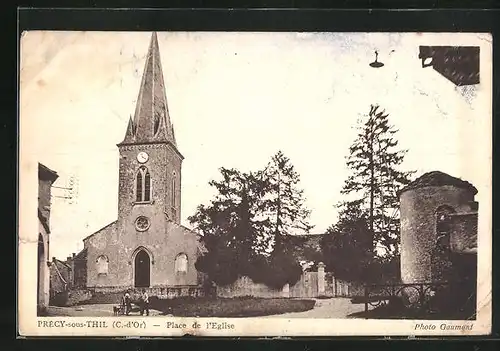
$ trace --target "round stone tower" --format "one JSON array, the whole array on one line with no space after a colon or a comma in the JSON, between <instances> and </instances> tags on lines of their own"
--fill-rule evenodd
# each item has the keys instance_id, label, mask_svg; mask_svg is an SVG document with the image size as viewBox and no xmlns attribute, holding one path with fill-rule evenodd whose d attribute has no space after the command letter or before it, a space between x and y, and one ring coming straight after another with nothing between
<instances>
[{"instance_id":1,"label":"round stone tower","mask_svg":"<svg viewBox=\"0 0 500 351\"><path fill-rule=\"evenodd\" d=\"M470 183L438 171L434 171L425 174L418 178L400 191L401 249L401 278L403 283L421 283L439 280L434 267L433 256L440 239L440 218L450 214L469 211L475 204L474 199L477 189Z\"/></svg>"}]
</instances>

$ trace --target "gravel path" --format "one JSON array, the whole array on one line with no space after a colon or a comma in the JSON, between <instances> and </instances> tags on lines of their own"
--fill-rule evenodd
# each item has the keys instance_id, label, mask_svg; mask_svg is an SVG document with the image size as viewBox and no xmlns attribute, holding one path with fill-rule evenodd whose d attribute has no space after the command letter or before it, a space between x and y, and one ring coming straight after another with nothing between
<instances>
[{"instance_id":1,"label":"gravel path","mask_svg":"<svg viewBox=\"0 0 500 351\"><path fill-rule=\"evenodd\" d=\"M262 317L249 317L252 318L345 318L350 314L364 310L364 304L352 304L349 298L332 298L330 299L315 299L316 303L314 308L309 311L288 313ZM113 308L114 304L97 304L93 305L85 305L69 307L60 307L50 306L48 310L50 316L69 316L82 317L113 316ZM150 316L159 316L162 312L155 310L150 310ZM129 316L140 316L139 312L132 312Z\"/></svg>"}]
</instances>

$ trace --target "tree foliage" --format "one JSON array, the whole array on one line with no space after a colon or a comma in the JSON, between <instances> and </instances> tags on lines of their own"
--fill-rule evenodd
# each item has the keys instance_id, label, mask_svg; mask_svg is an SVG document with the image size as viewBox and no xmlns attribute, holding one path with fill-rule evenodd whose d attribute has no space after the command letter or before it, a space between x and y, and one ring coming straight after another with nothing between
<instances>
[{"instance_id":1,"label":"tree foliage","mask_svg":"<svg viewBox=\"0 0 500 351\"><path fill-rule=\"evenodd\" d=\"M327 229L327 231L322 241L322 245L325 262L328 270L334 272L336 278L351 281L365 281L369 280L368 273L368 268L372 262L371 247L371 242L369 234L368 221L364 212L359 208L359 204L355 202L345 204L341 210L338 222Z\"/></svg>"},{"instance_id":2,"label":"tree foliage","mask_svg":"<svg viewBox=\"0 0 500 351\"><path fill-rule=\"evenodd\" d=\"M200 257L197 262L197 269L208 274L211 279L223 286L236 280L240 273L246 271L252 255L252 249L256 232L259 227L259 222L254 219L258 205L257 201L260 197L257 182L258 175L251 173L242 173L237 170L221 168L222 181L212 181L208 184L216 188L217 194L208 206L202 205L198 206L196 213L188 219L203 236L202 240L208 253Z\"/></svg>"},{"instance_id":3,"label":"tree foliage","mask_svg":"<svg viewBox=\"0 0 500 351\"><path fill-rule=\"evenodd\" d=\"M276 250L282 250L282 236L298 234L307 234L313 227L308 220L310 212L305 205L305 199L303 190L299 188L300 178L289 158L288 158L279 150L272 158L266 167L262 172L262 184L264 191L264 195L261 208L262 209L261 216L266 219L266 225L263 229L261 239L261 243L266 243L257 248L258 253L264 254Z\"/></svg>"},{"instance_id":4,"label":"tree foliage","mask_svg":"<svg viewBox=\"0 0 500 351\"><path fill-rule=\"evenodd\" d=\"M208 274L210 278L218 284L225 285L235 281L240 276L247 275L255 281L264 283L271 287L278 288L287 283L294 284L300 277L302 269L292 253L282 243L285 236L309 231L311 227L307 221L309 213L304 204L303 190L298 189L299 177L289 159L284 156L282 152L278 152L264 170L245 173L235 169L220 168L222 179L218 181L212 180L209 184L218 192L209 205L199 205L195 214L187 219L203 237L203 242L208 252L197 260L197 269Z\"/></svg>"},{"instance_id":5,"label":"tree foliage","mask_svg":"<svg viewBox=\"0 0 500 351\"><path fill-rule=\"evenodd\" d=\"M372 105L368 114L361 122L358 127L358 135L349 149L349 154L347 158L347 166L351 171L341 191L342 194L348 196L349 200L342 202L339 207L344 207L356 204L367 218L369 232L372 237L372 252L375 248L383 250L385 255L392 256L397 256L399 252L399 221L398 217L399 201L397 193L402 187L409 184L412 173L399 170L407 150L398 150L397 130L389 123L388 114L377 105Z\"/></svg>"}]
</instances>

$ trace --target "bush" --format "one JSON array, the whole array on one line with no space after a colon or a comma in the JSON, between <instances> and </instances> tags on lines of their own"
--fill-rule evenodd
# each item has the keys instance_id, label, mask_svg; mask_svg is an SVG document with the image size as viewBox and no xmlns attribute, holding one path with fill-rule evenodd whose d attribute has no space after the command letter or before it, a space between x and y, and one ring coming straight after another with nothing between
<instances>
[{"instance_id":1,"label":"bush","mask_svg":"<svg viewBox=\"0 0 500 351\"><path fill-rule=\"evenodd\" d=\"M282 289L285 284L294 285L300 278L302 274L302 268L292 255L286 252L281 252L277 253L273 253L269 258L260 257L253 260L252 266L247 275L256 283L262 283L273 289Z\"/></svg>"},{"instance_id":2,"label":"bush","mask_svg":"<svg viewBox=\"0 0 500 351\"><path fill-rule=\"evenodd\" d=\"M217 254L211 253L199 257L195 264L196 269L207 274L216 284L221 286L228 285L234 282L238 279L239 273L238 275L239 270L237 257L232 250L227 249L225 250L220 250Z\"/></svg>"},{"instance_id":3,"label":"bush","mask_svg":"<svg viewBox=\"0 0 500 351\"><path fill-rule=\"evenodd\" d=\"M173 299L157 300L154 308L152 303L150 307L161 311L165 314L170 314L181 317L240 317L263 316L295 312L301 312L309 310L313 308L315 304L315 300L299 299L276 298L275 299L248 297L222 298L203 298L193 299L186 297L181 297Z\"/></svg>"}]
</instances>

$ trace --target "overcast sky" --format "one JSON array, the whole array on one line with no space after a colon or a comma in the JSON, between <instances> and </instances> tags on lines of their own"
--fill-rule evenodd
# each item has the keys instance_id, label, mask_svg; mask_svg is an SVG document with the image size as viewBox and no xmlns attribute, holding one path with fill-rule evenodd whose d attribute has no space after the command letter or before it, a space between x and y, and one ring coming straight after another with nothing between
<instances>
[{"instance_id":1,"label":"overcast sky","mask_svg":"<svg viewBox=\"0 0 500 351\"><path fill-rule=\"evenodd\" d=\"M263 168L274 153L281 150L290 158L300 175L308 206L312 211L313 233L321 233L336 220L335 204L341 200L340 190L347 175L345 164L348 148L355 137L354 127L358 116L368 113L370 104L379 103L390 115L390 120L399 130L400 146L409 150L402 168L417 171L417 176L428 171L439 170L472 182L481 190L489 187L490 139L490 63L485 52L491 52L488 36L469 34L432 35L428 34L298 33L213 33L159 32L158 36L170 112L179 149L184 156L182 179L182 224L200 203L209 203L213 193L207 183L218 176L220 166L251 170ZM30 141L29 156L33 162L41 162L58 172L60 177L54 185L64 187L72 175L79 183L77 201L73 203L54 197L52 211L51 256L62 258L83 248L82 238L117 219L118 151L116 144L122 141L129 116L133 115L151 32L30 32L23 35L21 47L21 76L20 117L26 127L20 137ZM418 45L481 45L481 83L468 95L465 89L459 89L431 68L422 68L418 56ZM374 60L374 50L379 50L379 60L386 64L380 69L370 68L369 63ZM54 196L65 196L63 189L53 189Z\"/></svg>"}]
</instances>

